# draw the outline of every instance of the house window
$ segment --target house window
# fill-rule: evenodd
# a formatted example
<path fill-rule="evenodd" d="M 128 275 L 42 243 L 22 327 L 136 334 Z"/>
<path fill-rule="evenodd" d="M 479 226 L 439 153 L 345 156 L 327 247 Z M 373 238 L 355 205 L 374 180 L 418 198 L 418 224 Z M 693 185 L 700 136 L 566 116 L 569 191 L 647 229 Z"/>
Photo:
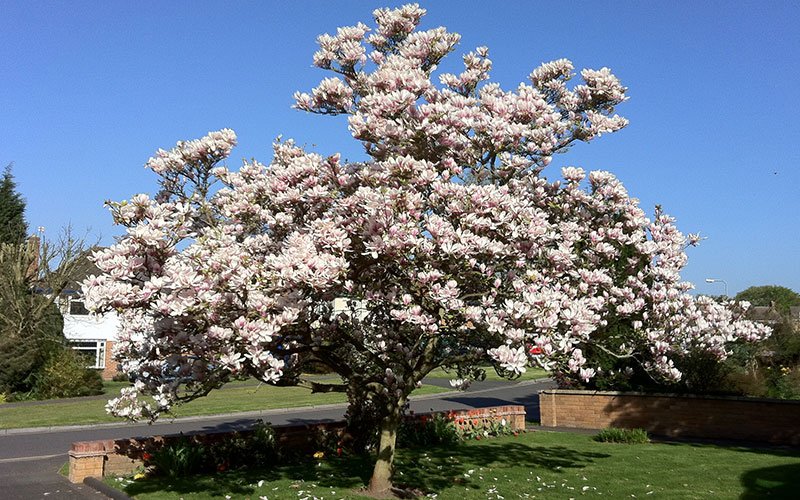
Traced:
<path fill-rule="evenodd" d="M 69 305 L 69 315 L 88 315 L 89 311 L 85 308 L 83 300 L 70 300 Z"/>
<path fill-rule="evenodd" d="M 100 369 L 105 368 L 105 340 L 80 340 L 71 342 L 71 347 L 82 357 L 86 358 L 87 368 L 91 368 Z"/>

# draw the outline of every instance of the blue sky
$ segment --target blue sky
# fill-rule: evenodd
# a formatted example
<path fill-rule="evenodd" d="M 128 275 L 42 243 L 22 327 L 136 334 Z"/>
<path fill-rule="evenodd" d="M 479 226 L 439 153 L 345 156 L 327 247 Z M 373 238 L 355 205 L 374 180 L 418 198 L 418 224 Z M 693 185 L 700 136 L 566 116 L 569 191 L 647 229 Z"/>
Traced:
<path fill-rule="evenodd" d="M 629 89 L 630 100 L 617 109 L 631 121 L 630 127 L 559 156 L 545 173 L 556 177 L 560 165 L 576 165 L 615 172 L 649 212 L 656 203 L 676 217 L 683 232 L 701 232 L 708 239 L 693 250 L 683 277 L 696 283 L 698 293 L 723 293 L 722 284 L 705 284 L 704 277 L 725 278 L 731 294 L 752 285 L 779 284 L 800 291 L 800 89 L 800 5 L 796 2 L 522 2 L 428 1 L 423 27 L 444 26 L 463 35 L 461 45 L 442 67 L 458 68 L 461 53 L 486 44 L 494 62 L 493 79 L 512 89 L 542 62 L 567 56 L 580 68 L 609 66 Z M 309 89 L 327 74 L 310 66 L 316 35 L 361 21 L 370 24 L 373 8 L 398 4 L 362 1 L 100 2 L 0 2 L 0 167 L 14 161 L 14 173 L 28 205 L 27 218 L 32 229 L 42 225 L 51 237 L 68 224 L 108 245 L 119 232 L 102 206 L 105 199 L 123 200 L 138 192 L 156 192 L 155 176 L 142 166 L 155 150 L 228 126 L 240 136 L 230 166 L 252 156 L 268 163 L 272 139 L 282 134 L 325 154 L 341 151 L 346 158 L 359 159 L 359 145 L 350 138 L 343 119 L 308 115 L 290 108 L 293 91 Z"/>

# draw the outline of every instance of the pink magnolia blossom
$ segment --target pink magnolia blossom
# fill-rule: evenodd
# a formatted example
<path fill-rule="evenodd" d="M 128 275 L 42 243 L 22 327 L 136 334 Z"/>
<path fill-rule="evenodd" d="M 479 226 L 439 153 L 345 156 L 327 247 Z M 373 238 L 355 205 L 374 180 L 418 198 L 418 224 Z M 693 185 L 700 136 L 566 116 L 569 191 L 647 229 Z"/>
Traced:
<path fill-rule="evenodd" d="M 573 381 L 586 383 L 599 372 L 583 354 L 600 347 L 621 358 L 639 359 L 652 376 L 675 381 L 682 376 L 672 359 L 696 348 L 724 359 L 732 342 L 762 339 L 769 330 L 742 319 L 740 308 L 691 296 L 679 273 L 686 263 L 685 245 L 698 243 L 698 236 L 685 237 L 660 209 L 650 218 L 612 173 L 564 167 L 561 181 L 547 180 L 541 172 L 572 144 L 622 129 L 628 122 L 613 112 L 626 98 L 626 90 L 608 68 L 580 71 L 581 84 L 572 85 L 574 64 L 564 59 L 542 64 L 512 91 L 489 81 L 492 65 L 487 47 L 466 54 L 463 73 L 436 75 L 437 65 L 455 46 L 460 37 L 443 29 L 417 30 L 425 11 L 416 5 L 374 11 L 376 26 L 356 25 L 319 38 L 313 64 L 336 74 L 309 91 L 295 94 L 297 108 L 318 114 L 347 114 L 351 135 L 365 146 L 366 162 L 349 162 L 304 151 L 292 141 L 276 142 L 271 163 L 246 162 L 237 172 L 222 165 L 236 143 L 235 133 L 226 129 L 157 153 L 146 164 L 161 179 L 162 191 L 155 196 L 140 195 L 110 206 L 114 220 L 128 231 L 118 243 L 94 255 L 101 274 L 85 281 L 86 304 L 97 312 L 120 311 L 123 329 L 115 353 L 124 371 L 135 377 L 138 383 L 109 406 L 113 412 L 126 417 L 151 416 L 238 377 L 253 376 L 269 382 L 296 376 L 306 358 L 323 362 L 371 395 L 400 406 L 426 373 L 439 366 L 456 367 L 463 382 L 488 360 L 507 376 L 517 376 L 534 362 Z M 631 334 L 619 344 L 604 343 L 613 325 L 629 325 Z M 138 392 L 156 396 L 155 406 L 137 399 Z M 335 309 L 337 298 L 348 305 Z"/>

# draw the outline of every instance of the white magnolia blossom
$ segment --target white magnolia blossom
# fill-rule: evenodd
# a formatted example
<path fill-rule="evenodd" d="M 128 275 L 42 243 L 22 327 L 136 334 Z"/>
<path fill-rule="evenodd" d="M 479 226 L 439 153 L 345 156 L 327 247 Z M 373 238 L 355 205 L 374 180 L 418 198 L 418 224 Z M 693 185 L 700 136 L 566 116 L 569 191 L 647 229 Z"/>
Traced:
<path fill-rule="evenodd" d="M 505 370 L 517 374 L 525 372 L 528 361 L 527 355 L 523 347 L 511 348 L 505 344 L 497 348 L 488 350 L 488 354 Z"/>

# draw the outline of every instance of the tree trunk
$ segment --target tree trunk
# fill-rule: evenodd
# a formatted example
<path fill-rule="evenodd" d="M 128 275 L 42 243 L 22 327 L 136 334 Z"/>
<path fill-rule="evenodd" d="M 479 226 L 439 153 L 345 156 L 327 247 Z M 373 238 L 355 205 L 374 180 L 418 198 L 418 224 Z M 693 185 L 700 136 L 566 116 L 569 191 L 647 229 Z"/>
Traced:
<path fill-rule="evenodd" d="M 385 492 L 392 487 L 393 462 L 396 445 L 397 432 L 400 422 L 400 410 L 401 404 L 392 408 L 381 423 L 380 434 L 377 458 L 369 484 L 368 491 L 374 494 Z"/>

